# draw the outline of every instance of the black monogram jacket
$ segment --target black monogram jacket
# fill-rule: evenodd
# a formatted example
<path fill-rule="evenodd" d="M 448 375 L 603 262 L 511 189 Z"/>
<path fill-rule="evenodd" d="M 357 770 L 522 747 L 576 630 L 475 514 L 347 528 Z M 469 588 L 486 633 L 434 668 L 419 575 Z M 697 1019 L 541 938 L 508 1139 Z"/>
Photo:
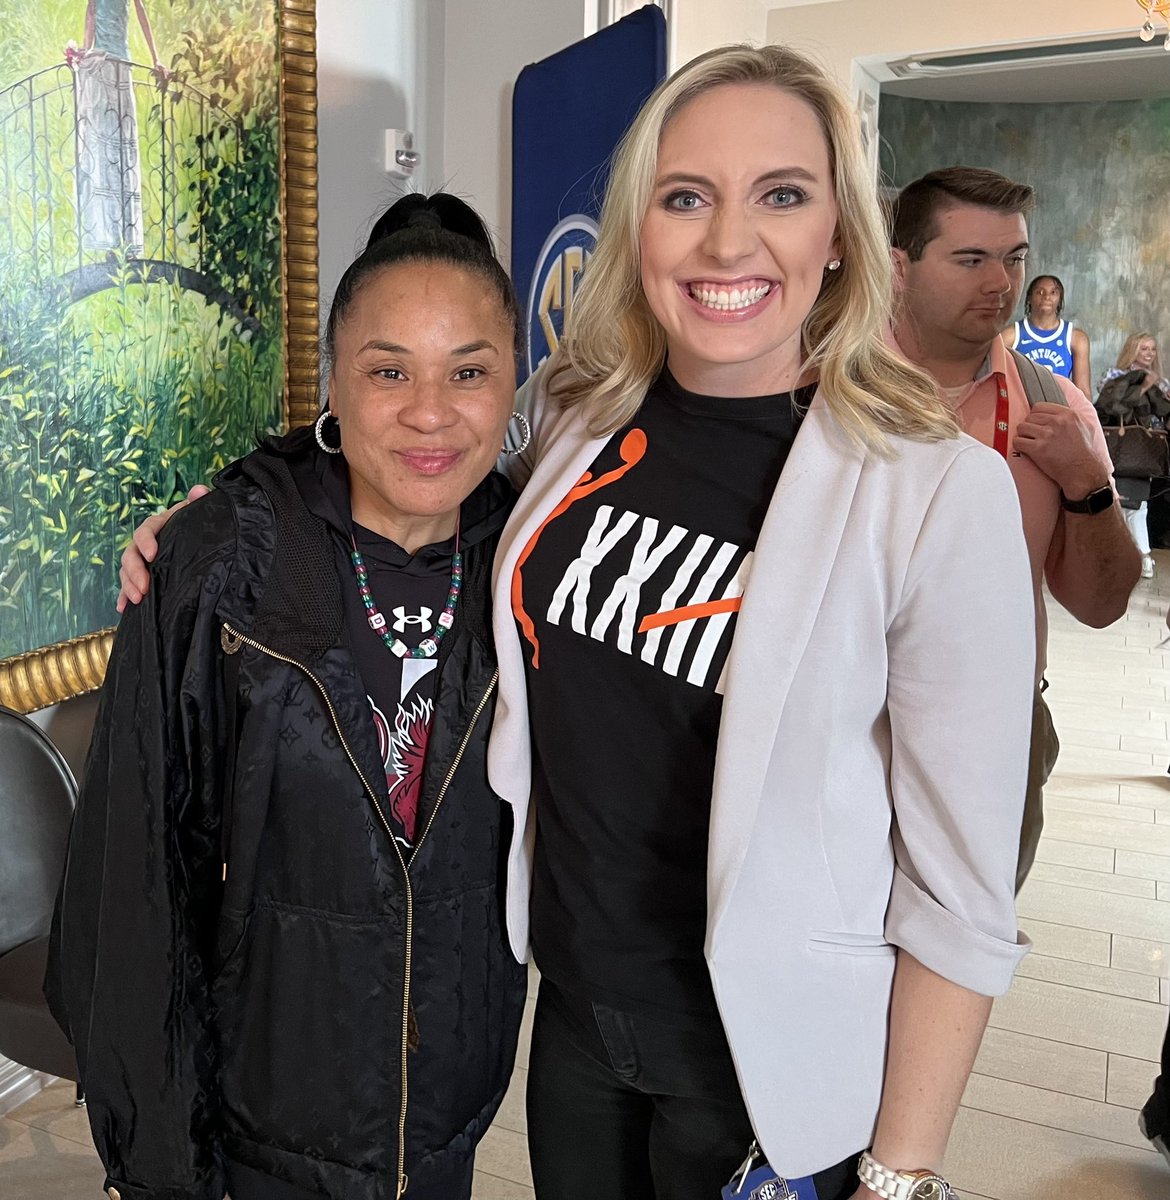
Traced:
<path fill-rule="evenodd" d="M 146 601 L 123 616 L 105 685 L 58 905 L 47 991 L 55 1012 L 77 1049 L 97 1148 L 122 1200 L 222 1200 L 308 1199 L 393 1200 L 412 1177 L 420 1186 L 466 1160 L 499 1106 L 514 1060 L 527 976 L 508 951 L 502 895 L 511 816 L 486 781 L 485 754 L 496 682 L 489 607 L 490 560 L 512 498 L 504 480 L 491 475 L 463 505 L 478 514 L 478 539 L 464 535 L 464 584 L 455 624 L 441 645 L 435 713 L 425 766 L 423 810 L 429 822 L 406 860 L 388 830 L 385 779 L 369 708 L 344 637 L 336 558 L 323 523 L 306 509 L 288 467 L 292 457 L 317 453 L 309 430 L 264 445 L 220 474 L 215 493 L 182 511 L 166 527 Z"/>

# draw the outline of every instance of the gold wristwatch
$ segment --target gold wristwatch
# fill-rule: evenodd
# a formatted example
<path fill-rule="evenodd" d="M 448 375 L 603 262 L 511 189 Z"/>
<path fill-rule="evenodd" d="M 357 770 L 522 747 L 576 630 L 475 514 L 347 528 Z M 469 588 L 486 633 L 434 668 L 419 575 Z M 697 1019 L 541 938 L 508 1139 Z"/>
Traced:
<path fill-rule="evenodd" d="M 958 1196 L 943 1177 L 928 1169 L 895 1171 L 881 1164 L 867 1151 L 861 1155 L 857 1172 L 860 1182 L 885 1200 L 958 1200 Z"/>

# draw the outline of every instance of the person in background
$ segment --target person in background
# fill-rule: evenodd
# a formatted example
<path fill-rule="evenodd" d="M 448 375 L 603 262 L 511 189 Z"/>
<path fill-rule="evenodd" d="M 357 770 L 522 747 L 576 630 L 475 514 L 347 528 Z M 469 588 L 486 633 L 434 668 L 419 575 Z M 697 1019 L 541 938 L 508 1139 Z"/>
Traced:
<path fill-rule="evenodd" d="M 492 554 L 514 497 L 494 467 L 515 392 L 516 299 L 480 219 L 458 198 L 407 195 L 385 214 L 337 288 L 327 327 L 328 406 L 315 425 L 270 441 L 220 474 L 212 495 L 182 512 L 161 541 L 146 602 L 123 616 L 106 679 L 55 920 L 49 998 L 76 1048 L 93 1132 L 110 1196 L 202 1200 L 333 1200 L 406 1195 L 412 1200 L 469 1200 L 475 1148 L 501 1102 L 513 1064 L 527 981 L 503 930 L 504 869 L 512 816 L 486 781 L 485 753 L 496 689 L 488 583 Z"/>
<path fill-rule="evenodd" d="M 1122 348 L 1115 365 L 1107 371 L 1100 381 L 1097 408 L 1104 424 L 1136 423 L 1156 428 L 1164 426 L 1166 417 L 1170 417 L 1170 381 L 1162 374 L 1156 338 L 1148 332 L 1130 334 Z M 1141 577 L 1152 578 L 1155 569 L 1148 529 L 1148 503 L 1151 491 L 1151 479 L 1120 478 L 1117 483 L 1126 522 L 1134 542 L 1142 556 Z"/>
<path fill-rule="evenodd" d="M 1065 302 L 1065 290 L 1062 281 L 1054 275 L 1039 275 L 1031 283 L 1026 291 L 1024 318 L 1014 323 L 1001 335 L 1009 348 L 1014 349 L 1058 375 L 1071 379 L 1086 397 L 1091 394 L 1090 342 L 1086 333 L 1061 317 Z"/>
<path fill-rule="evenodd" d="M 905 186 L 895 202 L 891 224 L 897 301 L 893 331 L 900 350 L 935 379 L 946 402 L 968 434 L 996 450 L 1006 462 L 1015 481 L 1032 570 L 1036 628 L 1035 651 L 1036 690 L 1032 721 L 1032 745 L 1017 880 L 1021 887 L 1034 859 L 1043 823 L 1042 788 L 1056 760 L 1059 744 L 1044 698 L 1047 633 L 1043 586 L 1080 622 L 1102 628 L 1124 615 L 1141 563 L 1115 500 L 1109 451 L 1092 405 L 1069 380 L 1055 376 L 1067 405 L 1030 404 L 1018 370 L 999 335 L 1016 304 L 1023 283 L 1028 244 L 1027 217 L 1034 206 L 1034 190 L 987 169 L 959 166 L 933 172 Z"/>
<path fill-rule="evenodd" d="M 514 949 L 531 949 L 542 974 L 529 1067 L 528 1134 L 538 1200 L 713 1199 L 741 1165 L 752 1168 L 752 1189 L 811 1178 L 819 1200 L 936 1199 L 949 1194 L 938 1170 L 994 995 L 1005 991 L 1026 946 L 1017 932 L 1013 890 L 1025 777 L 1035 646 L 1031 592 L 1017 501 L 1003 460 L 961 433 L 930 379 L 885 345 L 891 293 L 888 245 L 849 99 L 818 65 L 784 47 L 722 47 L 687 64 L 661 85 L 632 124 L 613 165 L 596 248 L 559 350 L 520 394 L 532 440 L 511 466 L 523 492 L 496 554 L 494 626 L 500 678 L 488 778 L 517 814 L 507 911 Z M 137 600 L 146 581 L 138 548 L 124 558 L 127 597 Z M 150 554 L 157 517 L 135 536 Z"/>

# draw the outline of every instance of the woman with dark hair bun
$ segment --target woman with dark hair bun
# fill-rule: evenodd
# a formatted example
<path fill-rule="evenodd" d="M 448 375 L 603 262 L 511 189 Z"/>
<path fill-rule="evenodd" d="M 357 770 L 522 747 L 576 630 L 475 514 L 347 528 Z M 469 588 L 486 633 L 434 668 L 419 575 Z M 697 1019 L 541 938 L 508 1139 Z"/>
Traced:
<path fill-rule="evenodd" d="M 461 200 L 407 196 L 388 211 L 339 285 L 327 323 L 328 405 L 315 425 L 269 441 L 222 472 L 209 499 L 182 512 L 162 537 L 147 601 L 127 611 L 116 639 L 74 827 L 56 923 L 50 999 L 76 1049 L 109 1195 L 148 1200 L 358 1200 L 459 1200 L 470 1196 L 474 1149 L 500 1104 L 513 1066 L 527 975 L 509 950 L 502 912 L 510 815 L 486 782 L 485 753 L 497 678 L 491 631 L 489 568 L 513 495 L 495 465 L 515 395 L 516 299 L 480 219 Z"/>

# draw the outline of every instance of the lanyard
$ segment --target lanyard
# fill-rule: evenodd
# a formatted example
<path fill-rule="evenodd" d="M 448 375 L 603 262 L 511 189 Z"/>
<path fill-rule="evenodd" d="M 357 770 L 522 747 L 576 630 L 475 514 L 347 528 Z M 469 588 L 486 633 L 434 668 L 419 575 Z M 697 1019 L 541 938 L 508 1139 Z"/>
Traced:
<path fill-rule="evenodd" d="M 1008 456 L 1009 406 L 1009 398 L 1005 374 L 996 371 L 993 376 L 997 390 L 997 398 L 994 431 L 993 448 L 1006 460 Z"/>

